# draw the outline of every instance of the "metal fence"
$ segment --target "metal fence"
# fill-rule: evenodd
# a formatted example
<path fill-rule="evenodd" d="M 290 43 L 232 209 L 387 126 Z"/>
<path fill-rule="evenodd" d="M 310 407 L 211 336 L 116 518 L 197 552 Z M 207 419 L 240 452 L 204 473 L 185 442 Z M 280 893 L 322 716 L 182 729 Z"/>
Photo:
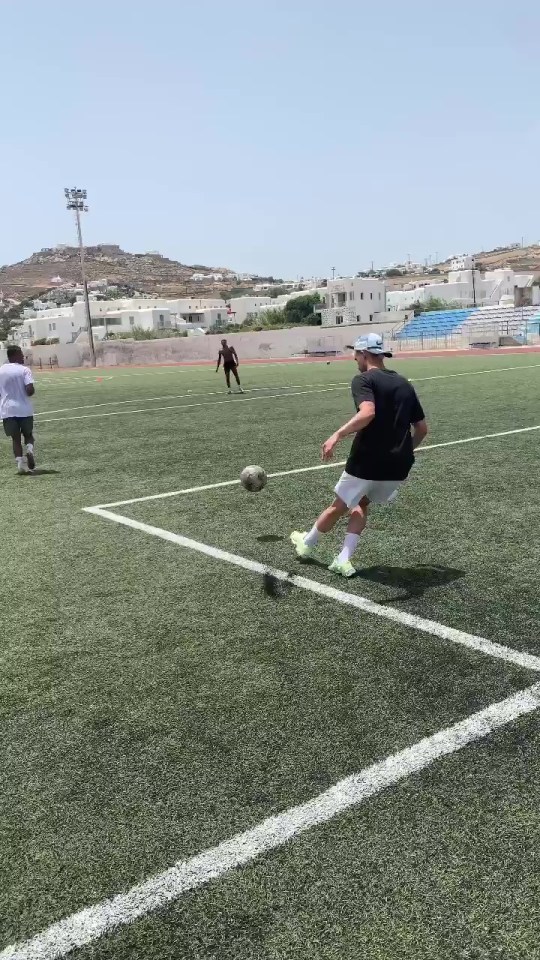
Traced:
<path fill-rule="evenodd" d="M 414 350 L 445 350 L 475 348 L 494 348 L 506 346 L 524 346 L 540 344 L 540 322 L 527 320 L 522 321 L 501 318 L 497 320 L 480 320 L 467 323 L 461 329 L 439 334 L 421 334 L 415 337 L 390 338 L 393 352 L 404 352 Z"/>

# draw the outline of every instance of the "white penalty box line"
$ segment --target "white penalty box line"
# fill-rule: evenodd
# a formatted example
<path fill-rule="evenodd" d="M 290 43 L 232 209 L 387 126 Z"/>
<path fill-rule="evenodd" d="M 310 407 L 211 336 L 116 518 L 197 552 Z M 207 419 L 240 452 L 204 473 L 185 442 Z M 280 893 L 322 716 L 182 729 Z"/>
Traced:
<path fill-rule="evenodd" d="M 227 563 L 256 574 L 273 578 L 325 598 L 330 599 L 421 632 L 426 633 L 513 664 L 522 668 L 540 671 L 540 658 L 495 642 L 395 608 L 377 603 L 355 593 L 346 592 L 312 579 L 275 568 L 259 562 L 218 548 L 199 541 L 123 515 L 109 508 L 123 506 L 239 485 L 239 479 L 220 482 L 84 508 L 84 512 L 88 513 Z M 540 425 L 521 428 L 423 446 L 419 449 L 425 451 L 540 430 Z M 292 469 L 268 474 L 271 479 L 344 466 L 344 461 Z"/>
<path fill-rule="evenodd" d="M 355 593 L 350 593 L 308 578 L 271 567 L 262 563 L 218 548 L 159 527 L 148 524 L 101 507 L 88 507 L 85 512 L 122 525 L 217 560 L 222 561 L 256 574 L 272 578 L 276 581 L 300 588 L 326 599 L 330 599 L 404 626 L 477 651 L 526 669 L 540 672 L 540 658 L 508 647 L 483 638 L 395 608 L 377 603 Z"/>
<path fill-rule="evenodd" d="M 240 480 L 237 478 L 223 481 L 154 494 L 95 505 L 100 508 L 112 508 L 174 497 L 240 485 Z M 496 432 L 489 434 L 457 439 L 431 444 L 425 444 L 418 448 L 416 454 L 452 446 L 459 446 L 481 441 L 514 435 L 518 435 L 540 430 L 540 424 L 532 426 Z M 268 479 L 273 479 L 323 470 L 343 467 L 346 461 L 331 461 L 333 462 L 279 471 L 268 474 Z M 87 512 L 92 512 L 96 508 L 82 508 Z"/>

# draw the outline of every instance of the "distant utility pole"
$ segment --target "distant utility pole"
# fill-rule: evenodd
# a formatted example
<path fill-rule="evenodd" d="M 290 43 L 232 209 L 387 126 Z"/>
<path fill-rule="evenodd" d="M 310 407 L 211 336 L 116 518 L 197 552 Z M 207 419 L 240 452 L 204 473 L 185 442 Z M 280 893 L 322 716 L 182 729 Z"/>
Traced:
<path fill-rule="evenodd" d="M 334 281 L 335 277 L 335 273 L 336 269 L 335 266 L 331 268 L 332 270 L 332 278 Z"/>
<path fill-rule="evenodd" d="M 80 213 L 88 211 L 88 207 L 85 202 L 87 198 L 87 191 L 76 188 L 65 188 L 64 192 L 67 203 L 67 209 L 74 211 L 76 223 L 78 239 L 81 271 L 88 337 L 91 359 L 91 366 L 96 367 L 96 358 L 94 341 L 92 328 L 88 288 L 85 269 L 84 249 L 81 226 Z"/>
<path fill-rule="evenodd" d="M 477 303 L 476 296 L 475 273 L 475 262 L 473 258 L 472 260 L 472 278 L 473 300 L 473 304 L 476 308 Z"/>

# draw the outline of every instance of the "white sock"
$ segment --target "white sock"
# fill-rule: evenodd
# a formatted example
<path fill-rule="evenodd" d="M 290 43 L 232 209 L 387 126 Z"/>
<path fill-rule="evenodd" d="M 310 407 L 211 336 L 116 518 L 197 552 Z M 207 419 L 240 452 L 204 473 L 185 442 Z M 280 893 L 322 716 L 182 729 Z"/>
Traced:
<path fill-rule="evenodd" d="M 19 466 L 23 465 L 25 460 L 24 456 L 18 456 L 15 458 L 18 466 Z"/>
<path fill-rule="evenodd" d="M 360 534 L 346 533 L 342 550 L 338 556 L 338 562 L 350 561 L 357 547 L 360 538 Z"/>
<path fill-rule="evenodd" d="M 312 529 L 304 538 L 304 544 L 309 547 L 315 547 L 317 544 L 320 536 L 320 532 L 315 524 Z"/>
<path fill-rule="evenodd" d="M 27 443 L 26 446 L 27 451 L 31 453 L 35 452 L 34 451 L 34 447 L 33 443 Z"/>

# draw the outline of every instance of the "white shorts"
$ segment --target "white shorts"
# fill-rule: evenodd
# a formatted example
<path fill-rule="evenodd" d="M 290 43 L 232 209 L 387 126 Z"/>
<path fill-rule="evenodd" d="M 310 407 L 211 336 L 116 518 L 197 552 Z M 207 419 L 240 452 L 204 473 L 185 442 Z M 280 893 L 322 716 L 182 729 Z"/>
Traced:
<path fill-rule="evenodd" d="M 358 478 L 347 473 L 343 472 L 334 490 L 335 494 L 351 509 L 357 506 L 363 497 L 367 497 L 371 502 L 382 505 L 388 504 L 396 498 L 402 485 L 406 481 L 388 480 L 374 480 Z"/>

